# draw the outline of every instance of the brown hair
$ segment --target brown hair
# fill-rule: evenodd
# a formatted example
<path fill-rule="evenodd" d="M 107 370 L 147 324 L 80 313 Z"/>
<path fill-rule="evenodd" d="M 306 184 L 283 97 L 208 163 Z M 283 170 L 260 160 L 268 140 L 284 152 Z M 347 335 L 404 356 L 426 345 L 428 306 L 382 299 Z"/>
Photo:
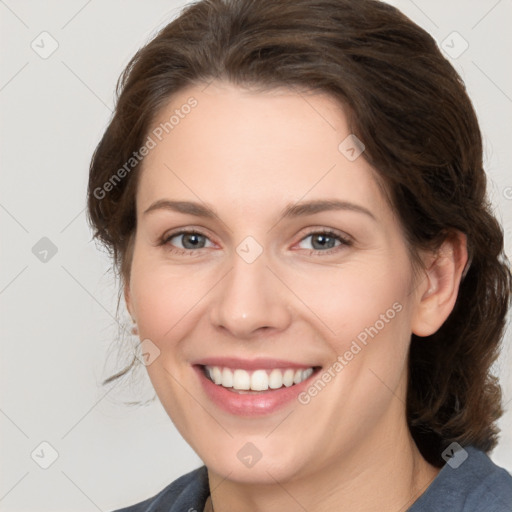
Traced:
<path fill-rule="evenodd" d="M 328 93 L 344 105 L 354 133 L 366 146 L 364 155 L 382 180 L 414 254 L 420 248 L 436 249 L 449 233 L 458 230 L 467 235 L 471 264 L 462 282 L 453 312 L 436 333 L 424 339 L 411 335 L 407 413 L 410 430 L 425 458 L 437 466 L 442 466 L 441 451 L 452 441 L 489 451 L 496 445 L 498 430 L 494 422 L 502 415 L 500 385 L 489 369 L 497 357 L 510 301 L 511 272 L 503 253 L 503 234 L 486 197 L 486 178 L 482 164 L 482 140 L 476 116 L 459 75 L 441 53 L 432 37 L 392 6 L 372 0 L 203 0 L 190 5 L 132 58 L 118 82 L 116 111 L 91 160 L 88 196 L 88 216 L 96 237 L 109 249 L 123 282 L 129 279 L 132 246 L 136 227 L 135 200 L 138 164 L 105 193 L 105 185 L 143 144 L 153 118 L 177 91 L 187 86 L 222 78 L 236 85 L 270 89 L 281 86 Z M 111 378 L 116 378 L 127 372 L 133 364 Z"/>

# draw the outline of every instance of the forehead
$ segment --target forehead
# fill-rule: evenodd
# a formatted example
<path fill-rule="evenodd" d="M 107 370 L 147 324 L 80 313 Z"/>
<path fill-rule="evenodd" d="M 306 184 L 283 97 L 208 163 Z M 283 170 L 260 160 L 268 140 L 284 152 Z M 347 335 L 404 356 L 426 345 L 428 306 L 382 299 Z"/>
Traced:
<path fill-rule="evenodd" d="M 318 93 L 305 93 L 283 88 L 270 91 L 260 92 L 214 81 L 211 85 L 193 86 L 179 91 L 159 113 L 148 132 L 155 144 L 143 162 L 137 200 L 138 210 L 143 209 L 156 200 L 167 197 L 225 203 L 244 211 L 267 209 L 298 200 L 330 197 L 376 204 L 382 202 L 381 191 L 376 183 L 373 170 L 363 157 L 348 159 L 346 149 L 352 142 L 351 131 L 342 107 L 329 95 Z"/>

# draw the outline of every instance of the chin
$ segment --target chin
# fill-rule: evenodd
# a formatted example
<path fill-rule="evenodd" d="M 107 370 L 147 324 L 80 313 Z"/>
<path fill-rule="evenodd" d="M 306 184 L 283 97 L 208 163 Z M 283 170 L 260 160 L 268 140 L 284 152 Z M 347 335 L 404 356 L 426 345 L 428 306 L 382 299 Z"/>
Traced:
<path fill-rule="evenodd" d="M 209 470 L 231 481 L 240 483 L 264 485 L 279 482 L 289 481 L 307 472 L 307 465 L 305 459 L 308 455 L 299 449 L 300 443 L 294 442 L 290 436 L 286 444 L 281 436 L 272 439 L 266 439 L 266 433 L 259 436 L 237 436 L 223 443 L 212 441 L 209 446 L 199 447 L 197 453 Z M 211 446 L 216 446 L 213 451 Z"/>

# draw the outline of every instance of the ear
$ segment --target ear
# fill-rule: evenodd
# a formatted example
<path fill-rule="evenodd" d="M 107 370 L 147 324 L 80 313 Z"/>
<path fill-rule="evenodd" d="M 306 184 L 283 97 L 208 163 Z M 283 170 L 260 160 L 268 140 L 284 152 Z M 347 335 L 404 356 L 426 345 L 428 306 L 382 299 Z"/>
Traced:
<path fill-rule="evenodd" d="M 129 280 L 124 284 L 123 291 L 127 309 L 129 313 L 132 318 L 133 324 L 131 328 L 131 334 L 135 335 L 139 335 L 136 317 L 134 316 L 133 309 L 131 294 Z"/>
<path fill-rule="evenodd" d="M 427 264 L 425 276 L 417 290 L 418 298 L 412 320 L 412 332 L 418 336 L 428 336 L 435 333 L 443 324 L 453 309 L 457 298 L 459 287 L 468 259 L 466 235 L 458 231 L 450 233 L 435 254 L 430 253 L 426 258 Z"/>

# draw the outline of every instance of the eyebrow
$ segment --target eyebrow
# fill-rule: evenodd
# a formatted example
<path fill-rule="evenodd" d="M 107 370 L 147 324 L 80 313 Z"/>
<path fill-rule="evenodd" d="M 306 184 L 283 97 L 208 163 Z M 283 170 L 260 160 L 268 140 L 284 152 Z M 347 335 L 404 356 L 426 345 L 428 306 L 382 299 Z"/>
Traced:
<path fill-rule="evenodd" d="M 364 214 L 376 221 L 375 215 L 368 209 L 360 205 L 346 201 L 342 201 L 334 199 L 327 199 L 323 200 L 313 200 L 305 202 L 289 204 L 281 211 L 280 219 L 300 217 L 333 210 L 345 210 L 352 211 Z M 168 210 L 210 219 L 219 218 L 219 216 L 213 207 L 208 205 L 189 201 L 177 201 L 165 199 L 160 199 L 153 203 L 144 211 L 144 215 L 157 210 Z"/>

